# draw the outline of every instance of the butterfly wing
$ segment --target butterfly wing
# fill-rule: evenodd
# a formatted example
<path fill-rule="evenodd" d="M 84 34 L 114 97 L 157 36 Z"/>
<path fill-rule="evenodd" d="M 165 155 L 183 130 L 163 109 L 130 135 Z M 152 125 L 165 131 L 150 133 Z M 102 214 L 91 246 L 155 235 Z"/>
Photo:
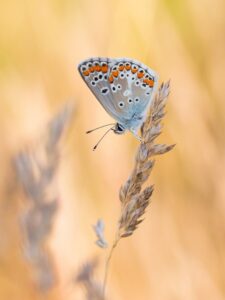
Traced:
<path fill-rule="evenodd" d="M 116 111 L 115 107 L 115 103 L 113 99 L 113 95 L 111 90 L 109 81 L 108 81 L 110 69 L 113 63 L 111 59 L 107 58 L 91 58 L 82 62 L 78 65 L 78 69 L 83 79 L 92 92 L 103 107 L 114 119 L 118 120 Z"/>
<path fill-rule="evenodd" d="M 144 119 L 146 111 L 151 102 L 152 96 L 157 85 L 157 76 L 155 72 L 146 66 L 139 62 L 131 59 L 121 58 L 117 59 L 101 58 L 91 58 L 80 63 L 78 67 L 80 73 L 85 82 L 101 104 L 109 114 L 127 129 L 132 129 L 139 128 Z"/>

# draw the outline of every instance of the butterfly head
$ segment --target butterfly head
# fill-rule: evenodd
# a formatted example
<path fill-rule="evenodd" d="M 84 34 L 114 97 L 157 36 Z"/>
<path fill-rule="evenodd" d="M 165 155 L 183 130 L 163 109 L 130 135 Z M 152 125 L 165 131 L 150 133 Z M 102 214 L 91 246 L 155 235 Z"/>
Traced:
<path fill-rule="evenodd" d="M 126 130 L 126 128 L 122 125 L 118 123 L 116 123 L 114 129 L 113 130 L 115 134 L 123 134 Z"/>

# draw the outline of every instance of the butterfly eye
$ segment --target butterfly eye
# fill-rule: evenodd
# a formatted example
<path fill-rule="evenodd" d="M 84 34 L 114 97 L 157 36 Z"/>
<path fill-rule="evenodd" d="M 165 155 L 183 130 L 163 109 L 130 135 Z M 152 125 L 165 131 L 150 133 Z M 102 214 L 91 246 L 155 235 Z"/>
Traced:
<path fill-rule="evenodd" d="M 144 73 L 144 70 L 143 69 L 139 69 L 139 73 Z"/>
<path fill-rule="evenodd" d="M 138 79 L 135 83 L 136 86 L 139 86 L 140 85 L 140 81 Z"/>
<path fill-rule="evenodd" d="M 123 75 L 125 74 L 121 72 L 120 74 L 120 78 L 124 78 L 125 75 Z"/>
<path fill-rule="evenodd" d="M 149 75 L 147 73 L 145 76 L 146 79 L 149 79 Z"/>
<path fill-rule="evenodd" d="M 85 71 L 87 69 L 86 66 L 82 66 L 81 69 L 81 71 Z"/>
<path fill-rule="evenodd" d="M 88 65 L 89 68 L 93 66 L 92 65 L 90 62 Z"/>
<path fill-rule="evenodd" d="M 147 86 L 146 82 L 145 84 L 144 82 L 142 85 L 143 88 L 146 88 Z"/>
<path fill-rule="evenodd" d="M 137 98 L 136 96 L 135 101 L 137 104 L 140 100 L 140 98 L 138 97 Z"/>
<path fill-rule="evenodd" d="M 127 101 L 130 105 L 133 101 L 130 97 Z"/>
<path fill-rule="evenodd" d="M 136 65 L 134 65 L 131 67 L 135 70 L 137 70 L 138 69 Z"/>
<path fill-rule="evenodd" d="M 91 84 L 93 86 L 97 85 L 96 84 L 95 81 L 92 81 Z"/>
<path fill-rule="evenodd" d="M 98 81 L 98 77 L 96 75 L 94 78 L 95 81 Z"/>
<path fill-rule="evenodd" d="M 119 107 L 122 108 L 125 106 L 124 102 L 122 101 L 121 100 L 118 104 Z"/>
<path fill-rule="evenodd" d="M 123 63 L 119 63 L 119 67 L 123 66 Z"/>
<path fill-rule="evenodd" d="M 107 75 L 105 75 L 104 78 L 106 81 L 108 79 Z"/>
<path fill-rule="evenodd" d="M 117 69 L 117 67 L 115 66 L 111 69 L 114 71 L 118 70 Z"/>
<path fill-rule="evenodd" d="M 101 73 L 99 76 L 100 81 L 103 77 L 103 75 Z"/>
<path fill-rule="evenodd" d="M 119 89 L 120 91 L 122 87 L 119 83 L 117 86 L 118 91 Z"/>

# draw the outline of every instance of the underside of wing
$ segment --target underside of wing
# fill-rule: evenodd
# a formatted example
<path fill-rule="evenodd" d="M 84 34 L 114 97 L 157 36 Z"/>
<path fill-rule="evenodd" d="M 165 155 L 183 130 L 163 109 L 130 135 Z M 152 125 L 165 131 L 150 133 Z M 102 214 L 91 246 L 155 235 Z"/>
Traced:
<path fill-rule="evenodd" d="M 91 58 L 84 61 L 79 64 L 78 69 L 84 81 L 100 103 L 109 114 L 115 119 L 119 121 L 117 116 L 115 107 L 113 99 L 113 94 L 111 90 L 109 80 L 108 81 L 109 76 L 110 68 L 113 63 L 112 59 L 106 58 Z"/>
<path fill-rule="evenodd" d="M 128 129 L 140 127 L 145 116 L 146 111 L 150 104 L 152 97 L 157 86 L 157 76 L 155 72 L 143 64 L 135 60 L 124 58 L 115 59 L 99 58 L 92 58 L 81 63 L 78 67 L 82 77 L 91 90 L 102 105 L 109 114 Z"/>

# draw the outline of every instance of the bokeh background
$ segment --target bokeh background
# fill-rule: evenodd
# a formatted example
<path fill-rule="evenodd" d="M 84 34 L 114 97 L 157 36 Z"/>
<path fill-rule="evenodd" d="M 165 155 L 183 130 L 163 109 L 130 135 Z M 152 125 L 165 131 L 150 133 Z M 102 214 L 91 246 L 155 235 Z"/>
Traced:
<path fill-rule="evenodd" d="M 92 152 L 92 147 L 101 135 L 100 131 L 87 136 L 84 131 L 112 121 L 94 98 L 81 79 L 76 68 L 79 61 L 91 56 L 128 57 L 138 59 L 158 72 L 161 81 L 171 79 L 171 93 L 168 104 L 163 133 L 158 141 L 166 143 L 176 143 L 175 149 L 162 157 L 158 157 L 151 179 L 155 186 L 152 202 L 143 222 L 133 236 L 122 240 L 115 252 L 111 266 L 107 291 L 109 299 L 195 300 L 200 299 L 225 300 L 225 137 L 225 89 L 224 85 L 225 71 L 225 3 L 221 0 L 185 0 L 126 0 L 122 1 L 58 0 L 35 1 L 11 0 L 0 2 L 0 133 L 1 137 L 0 162 L 0 299 L 8 300 L 47 299 L 85 299 L 82 288 L 72 280 L 82 264 L 95 257 L 99 257 L 99 264 L 96 270 L 96 280 L 101 283 L 106 252 L 96 247 L 94 234 L 91 227 L 100 216 L 106 222 L 106 238 L 112 241 L 120 209 L 118 195 L 119 187 L 127 178 L 132 167 L 138 143 L 130 133 L 123 136 L 109 135 L 96 152 Z M 39 291 L 32 277 L 32 267 L 23 255 L 23 238 L 19 221 L 27 202 L 19 188 L 13 170 L 11 161 L 18 151 L 36 142 L 46 129 L 47 123 L 68 100 L 74 102 L 76 107 L 74 118 L 61 145 L 60 166 L 58 170 L 56 189 L 60 196 L 60 203 L 47 244 L 54 266 L 56 281 L 54 287 L 44 294 Z"/>

